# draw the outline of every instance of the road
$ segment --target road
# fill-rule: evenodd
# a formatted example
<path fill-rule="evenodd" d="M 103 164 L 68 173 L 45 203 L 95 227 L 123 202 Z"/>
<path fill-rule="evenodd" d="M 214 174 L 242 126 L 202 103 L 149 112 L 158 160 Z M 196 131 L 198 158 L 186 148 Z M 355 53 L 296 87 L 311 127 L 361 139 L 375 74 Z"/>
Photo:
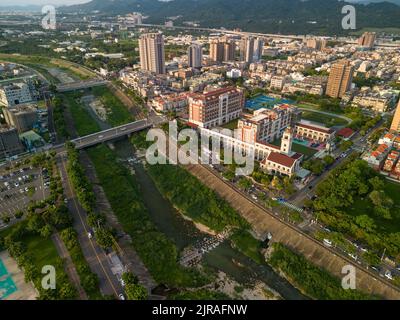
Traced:
<path fill-rule="evenodd" d="M 93 87 L 107 85 L 108 81 L 101 79 L 92 79 L 90 80 L 82 81 L 69 83 L 61 84 L 57 85 L 57 91 L 62 93 L 63 92 L 73 91 L 76 90 L 85 89 Z"/>
<path fill-rule="evenodd" d="M 109 129 L 72 140 L 70 141 L 74 143 L 76 148 L 80 149 L 95 145 L 104 142 L 130 134 L 134 132 L 142 130 L 153 126 L 152 122 L 151 122 L 146 119 L 144 119 Z"/>
<path fill-rule="evenodd" d="M 187 30 L 206 31 L 214 33 L 232 34 L 236 35 L 245 36 L 262 37 L 280 39 L 303 40 L 306 38 L 306 35 L 294 35 L 272 34 L 268 34 L 252 32 L 239 31 L 235 31 L 226 29 L 216 28 L 195 27 L 185 26 L 175 26 L 171 27 L 163 25 L 151 24 L 137 24 L 137 26 L 142 27 L 153 27 L 165 29 L 182 29 Z M 382 42 L 375 44 L 375 47 L 392 48 L 399 48 L 400 44 L 398 43 L 392 44 L 394 43 L 384 43 Z M 357 44 L 356 40 L 343 39 L 343 42 L 350 44 Z"/>
<path fill-rule="evenodd" d="M 103 249 L 101 249 L 93 239 L 89 239 L 88 234 L 91 230 L 86 221 L 86 213 L 79 203 L 68 177 L 66 169 L 66 154 L 57 154 L 57 164 L 61 177 L 66 198 L 68 201 L 67 206 L 73 217 L 74 221 L 74 227 L 77 232 L 79 242 L 84 256 L 92 271 L 98 275 L 100 288 L 103 295 L 112 295 L 117 298 L 123 291 L 121 285 L 111 269 L 111 265 L 107 256 Z"/>

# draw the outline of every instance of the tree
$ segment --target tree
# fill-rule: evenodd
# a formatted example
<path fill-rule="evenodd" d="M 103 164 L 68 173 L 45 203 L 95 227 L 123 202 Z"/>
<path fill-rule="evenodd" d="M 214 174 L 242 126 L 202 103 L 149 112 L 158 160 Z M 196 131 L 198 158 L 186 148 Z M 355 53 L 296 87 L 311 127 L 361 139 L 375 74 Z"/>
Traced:
<path fill-rule="evenodd" d="M 342 142 L 339 147 L 341 151 L 347 151 L 353 144 L 353 142 L 349 140 L 345 141 L 342 141 Z"/>
<path fill-rule="evenodd" d="M 110 231 L 104 228 L 97 228 L 95 234 L 97 243 L 104 249 L 112 247 L 114 243 L 114 239 Z"/>
<path fill-rule="evenodd" d="M 367 231 L 373 231 L 376 227 L 376 226 L 373 219 L 366 215 L 360 215 L 355 218 L 356 223 L 359 225 L 359 226 Z"/>
<path fill-rule="evenodd" d="M 147 299 L 147 291 L 142 285 L 136 284 L 126 284 L 125 288 L 125 292 L 128 300 L 143 300 Z"/>
<path fill-rule="evenodd" d="M 324 162 L 326 166 L 332 165 L 335 161 L 335 158 L 330 155 L 326 155 L 323 159 Z"/>
<path fill-rule="evenodd" d="M 138 279 L 137 278 L 134 274 L 130 272 L 127 272 L 122 275 L 122 280 L 124 281 L 125 285 L 125 292 L 127 296 L 128 300 L 145 300 L 147 297 L 147 291 L 143 286 L 138 283 Z"/>
<path fill-rule="evenodd" d="M 39 234 L 40 232 L 41 237 L 45 238 L 49 238 L 50 237 L 52 233 L 52 229 L 50 225 L 46 224 L 42 229 L 41 227 Z"/>
<path fill-rule="evenodd" d="M 368 181 L 374 190 L 382 190 L 384 187 L 384 183 L 383 179 L 382 179 L 377 176 L 368 180 Z"/>
<path fill-rule="evenodd" d="M 239 187 L 245 190 L 245 191 L 249 189 L 252 185 L 251 181 L 248 179 L 244 177 L 242 177 L 239 181 L 238 183 Z"/>

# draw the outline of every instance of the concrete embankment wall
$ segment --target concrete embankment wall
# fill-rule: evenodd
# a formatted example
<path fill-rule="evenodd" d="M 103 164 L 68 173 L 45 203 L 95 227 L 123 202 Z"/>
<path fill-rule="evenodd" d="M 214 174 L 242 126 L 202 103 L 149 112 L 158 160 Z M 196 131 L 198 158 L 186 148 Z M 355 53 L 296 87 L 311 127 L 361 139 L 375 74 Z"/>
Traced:
<path fill-rule="evenodd" d="M 257 234 L 263 235 L 270 231 L 273 236 L 273 241 L 280 242 L 297 252 L 302 254 L 316 265 L 323 267 L 333 274 L 338 277 L 343 277 L 341 273 L 343 266 L 351 264 L 356 268 L 356 288 L 362 291 L 379 295 L 387 299 L 400 299 L 400 290 L 386 283 L 381 279 L 373 274 L 361 268 L 353 261 L 338 255 L 318 242 L 308 237 L 292 227 L 279 220 L 265 210 L 257 206 L 243 195 L 214 175 L 201 165 L 190 165 L 185 167 L 188 171 L 201 180 L 204 184 L 217 192 L 220 196 L 228 201 L 232 207 L 236 209 L 251 225 Z"/>

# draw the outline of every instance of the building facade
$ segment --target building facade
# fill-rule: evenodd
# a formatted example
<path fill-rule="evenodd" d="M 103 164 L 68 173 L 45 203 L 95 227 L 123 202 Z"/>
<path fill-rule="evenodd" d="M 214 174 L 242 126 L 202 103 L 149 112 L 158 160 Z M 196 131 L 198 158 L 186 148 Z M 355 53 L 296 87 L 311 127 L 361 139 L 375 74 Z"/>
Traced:
<path fill-rule="evenodd" d="M 243 91 L 234 87 L 228 87 L 224 88 L 214 89 L 210 91 L 206 91 L 202 93 L 196 93 L 189 95 L 189 121 L 199 127 L 210 128 L 224 124 L 239 118 L 243 109 L 245 100 Z"/>
<path fill-rule="evenodd" d="M 241 44 L 241 60 L 249 64 L 253 62 L 254 54 L 254 38 L 252 37 L 246 37 L 242 39 Z"/>
<path fill-rule="evenodd" d="M 313 124 L 307 123 L 304 121 L 300 121 L 302 122 L 297 123 L 295 127 L 295 134 L 296 138 L 311 140 L 321 143 L 325 143 L 329 142 L 333 140 L 335 136 L 335 131 L 331 129 Z"/>
<path fill-rule="evenodd" d="M 249 117 L 242 117 L 238 122 L 238 128 L 240 131 L 240 139 L 245 142 L 249 143 L 262 142 L 267 143 L 272 142 L 282 136 L 284 131 L 288 127 L 293 126 L 298 120 L 301 114 L 297 107 L 286 105 L 277 105 L 271 110 L 262 108 L 254 112 L 253 116 Z"/>
<path fill-rule="evenodd" d="M 353 68 L 348 61 L 344 60 L 333 65 L 330 72 L 327 85 L 326 94 L 327 95 L 334 98 L 341 98 L 351 87 L 353 76 L 354 69 Z"/>
<path fill-rule="evenodd" d="M 0 88 L 0 106 L 10 107 L 14 107 L 16 105 L 25 103 L 30 102 L 33 100 L 28 84 L 22 82 L 20 83 L 15 83 L 4 86 Z"/>
<path fill-rule="evenodd" d="M 25 104 L 21 105 L 18 105 L 13 108 L 5 108 L 3 111 L 6 123 L 10 126 L 15 127 L 20 134 L 26 131 L 32 130 L 34 126 L 38 121 L 38 117 L 37 110 L 36 106 L 31 104 Z"/>
<path fill-rule="evenodd" d="M 361 46 L 369 48 L 373 48 L 375 43 L 376 37 L 376 33 L 374 32 L 365 32 L 358 40 L 358 44 Z"/>
<path fill-rule="evenodd" d="M 188 47 L 188 66 L 192 68 L 196 68 L 198 69 L 202 67 L 202 47 L 200 44 L 194 43 Z"/>
<path fill-rule="evenodd" d="M 144 71 L 149 71 L 156 74 L 165 74 L 165 62 L 164 39 L 162 34 L 156 33 L 142 34 L 139 40 L 139 46 L 141 69 Z"/>
<path fill-rule="evenodd" d="M 18 131 L 14 128 L 6 126 L 0 126 L 0 159 L 2 159 L 16 155 L 23 152 L 24 150 L 23 146 L 20 140 L 18 135 Z"/>
<path fill-rule="evenodd" d="M 390 129 L 391 130 L 400 133 L 400 100 L 396 108 L 396 109 L 392 122 Z"/>

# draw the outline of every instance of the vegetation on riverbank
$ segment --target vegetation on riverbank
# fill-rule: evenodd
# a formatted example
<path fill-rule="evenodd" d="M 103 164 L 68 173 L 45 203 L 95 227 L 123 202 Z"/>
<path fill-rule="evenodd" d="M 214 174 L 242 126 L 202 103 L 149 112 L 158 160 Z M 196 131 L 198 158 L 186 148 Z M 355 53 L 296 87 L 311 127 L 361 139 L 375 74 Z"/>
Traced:
<path fill-rule="evenodd" d="M 97 132 L 101 130 L 99 125 L 96 122 L 91 116 L 87 110 L 83 108 L 80 100 L 83 94 L 77 93 L 67 93 L 62 95 L 62 98 L 65 105 L 69 110 L 73 119 L 75 128 L 79 136 L 83 136 Z"/>
<path fill-rule="evenodd" d="M 113 126 L 117 126 L 125 124 L 134 121 L 133 117 L 126 107 L 123 104 L 108 88 L 103 86 L 104 87 L 96 87 L 92 88 L 92 92 L 102 103 L 105 107 L 107 111 L 107 122 Z"/>
<path fill-rule="evenodd" d="M 378 297 L 366 294 L 356 290 L 346 290 L 342 288 L 340 280 L 325 270 L 314 265 L 301 255 L 295 253 L 280 243 L 274 243 L 272 247 L 272 253 L 268 259 L 268 263 L 277 270 L 284 273 L 287 278 L 297 287 L 307 295 L 318 300 L 357 300 L 378 299 Z"/>
<path fill-rule="evenodd" d="M 180 266 L 178 262 L 178 254 L 177 249 L 173 242 L 160 232 L 150 218 L 141 196 L 136 180 L 124 166 L 118 163 L 115 153 L 103 145 L 89 149 L 88 153 L 96 169 L 97 175 L 115 214 L 126 232 L 131 236 L 132 240 L 133 246 L 156 281 L 170 286 L 185 287 L 192 287 L 204 285 L 207 281 L 205 277 L 197 271 L 193 269 L 186 269 Z"/>
<path fill-rule="evenodd" d="M 184 169 L 178 166 L 170 165 L 153 165 L 148 167 L 148 171 L 159 189 L 171 202 L 176 207 L 183 213 L 195 221 L 205 225 L 215 231 L 220 232 L 229 227 L 237 227 L 247 229 L 249 224 L 224 200 L 218 196 L 215 192 L 201 183 L 197 178 L 193 176 Z"/>

